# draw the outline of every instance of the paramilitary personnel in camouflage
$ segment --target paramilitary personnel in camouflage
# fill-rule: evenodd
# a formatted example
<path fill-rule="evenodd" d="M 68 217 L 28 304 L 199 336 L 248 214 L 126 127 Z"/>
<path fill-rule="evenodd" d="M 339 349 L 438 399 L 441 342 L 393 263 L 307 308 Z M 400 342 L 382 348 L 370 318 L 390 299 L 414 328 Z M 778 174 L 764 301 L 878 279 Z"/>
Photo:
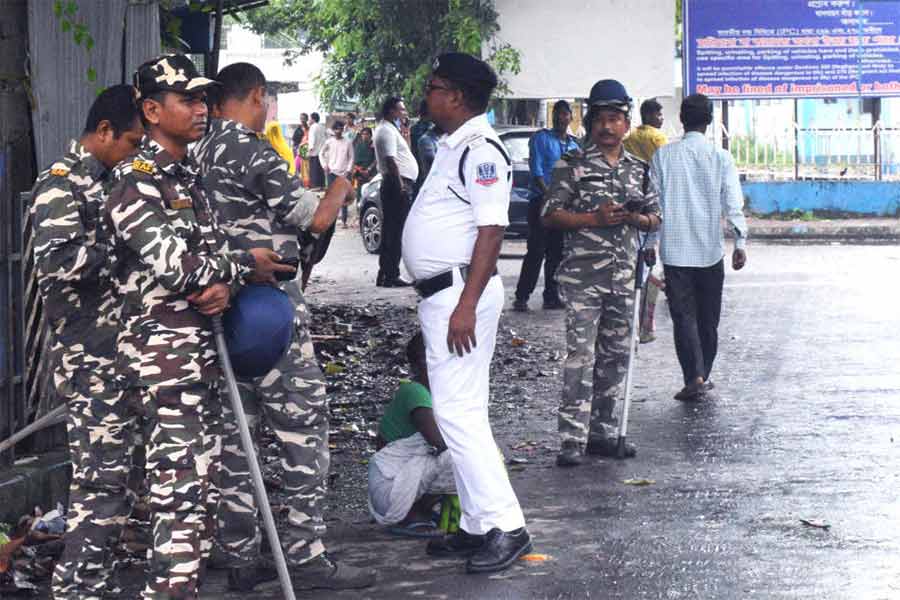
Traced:
<path fill-rule="evenodd" d="M 68 152 L 37 179 L 31 211 L 34 230 L 35 257 L 39 288 L 53 336 L 52 351 L 56 363 L 53 376 L 57 393 L 68 404 L 67 423 L 70 457 L 73 467 L 65 549 L 53 574 L 53 592 L 56 599 L 95 599 L 118 592 L 114 582 L 115 560 L 106 541 L 117 538 L 131 511 L 127 490 L 135 417 L 117 384 L 113 367 L 119 302 L 115 296 L 108 263 L 109 247 L 101 225 L 109 170 L 133 151 L 143 132 L 134 101 L 132 86 L 113 86 L 99 95 L 91 107 L 81 139 L 70 141 Z"/>
<path fill-rule="evenodd" d="M 220 115 L 195 151 L 206 187 L 213 197 L 218 219 L 227 234 L 232 247 L 247 250 L 258 248 L 274 249 L 284 260 L 299 259 L 297 239 L 302 232 L 322 233 L 332 225 L 345 198 L 352 198 L 352 187 L 343 177 L 330 187 L 320 204 L 317 195 L 303 189 L 298 178 L 290 176 L 287 163 L 258 132 L 264 130 L 266 114 L 265 77 L 254 65 L 239 63 L 227 67 L 217 76 Z M 247 416 L 265 417 L 281 443 L 285 495 L 289 506 L 287 527 L 280 536 L 296 588 L 325 587 L 334 589 L 364 587 L 374 582 L 374 572 L 336 563 L 328 558 L 321 538 L 326 530 L 322 513 L 329 462 L 328 437 L 328 410 L 324 378 L 315 358 L 310 331 L 310 317 L 297 280 L 278 284 L 295 305 L 294 336 L 288 351 L 267 375 L 239 383 Z M 230 587 L 246 591 L 275 574 L 268 565 L 256 566 L 261 538 L 247 460 L 243 452 L 236 423 L 226 407 L 219 485 L 221 497 L 217 518 L 216 544 L 231 561 Z"/>
<path fill-rule="evenodd" d="M 226 307 L 233 286 L 252 270 L 256 258 L 244 252 L 229 253 L 224 235 L 217 226 L 207 197 L 197 182 L 197 169 L 187 156 L 187 145 L 204 135 L 207 113 L 203 90 L 214 82 L 200 77 L 191 61 L 182 55 L 167 55 L 143 64 L 134 77 L 141 96 L 141 114 L 148 131 L 135 158 L 119 165 L 113 173 L 114 183 L 107 204 L 107 220 L 115 246 L 115 274 L 118 291 L 123 298 L 116 367 L 126 376 L 129 389 L 138 396 L 145 418 L 146 463 L 153 514 L 153 547 L 147 583 L 142 595 L 145 599 L 196 598 L 201 559 L 211 548 L 211 513 L 217 499 L 209 493 L 211 472 L 220 440 L 221 408 L 216 388 L 220 376 L 209 318 Z"/>
<path fill-rule="evenodd" d="M 613 415 L 616 399 L 621 395 L 628 357 L 639 230 L 653 231 L 661 224 L 658 195 L 649 178 L 647 164 L 624 151 L 622 140 L 628 131 L 631 101 L 620 82 L 604 80 L 596 84 L 590 94 L 590 108 L 586 121 L 589 131 L 583 152 L 564 157 L 555 167 L 552 187 L 543 213 L 546 226 L 566 230 L 565 254 L 556 275 L 566 304 L 567 356 L 564 369 L 564 385 L 558 420 L 562 445 L 556 464 L 564 466 L 580 465 L 586 445 L 587 453 L 615 456 L 617 420 Z M 630 445 L 625 452 L 632 457 L 636 450 Z"/>

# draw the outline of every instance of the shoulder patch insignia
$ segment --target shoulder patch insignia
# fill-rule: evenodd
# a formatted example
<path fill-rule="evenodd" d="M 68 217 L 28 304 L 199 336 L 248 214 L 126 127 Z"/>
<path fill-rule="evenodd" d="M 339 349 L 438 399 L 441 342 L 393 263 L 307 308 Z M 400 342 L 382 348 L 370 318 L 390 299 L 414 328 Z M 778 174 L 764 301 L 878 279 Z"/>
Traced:
<path fill-rule="evenodd" d="M 182 197 L 171 200 L 170 205 L 172 209 L 177 210 L 188 208 L 192 206 L 192 197 Z"/>
<path fill-rule="evenodd" d="M 50 170 L 50 175 L 55 176 L 67 177 L 69 173 L 69 169 L 62 167 L 55 167 Z"/>
<path fill-rule="evenodd" d="M 492 162 L 487 162 L 477 165 L 476 170 L 476 183 L 477 183 L 483 186 L 490 186 L 498 181 L 496 163 Z"/>
<path fill-rule="evenodd" d="M 155 174 L 155 166 L 153 163 L 145 161 L 139 159 L 135 159 L 132 163 L 133 170 L 144 173 L 149 174 Z"/>

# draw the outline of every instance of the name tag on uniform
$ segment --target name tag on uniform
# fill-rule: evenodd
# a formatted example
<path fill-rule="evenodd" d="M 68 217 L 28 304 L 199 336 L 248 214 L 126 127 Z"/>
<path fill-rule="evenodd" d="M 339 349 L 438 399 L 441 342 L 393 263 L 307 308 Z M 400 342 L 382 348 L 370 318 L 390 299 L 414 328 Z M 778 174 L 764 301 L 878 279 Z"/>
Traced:
<path fill-rule="evenodd" d="M 155 171 L 155 167 L 153 163 L 147 162 L 139 159 L 135 159 L 132 163 L 133 170 L 144 173 L 149 174 L 153 174 Z"/>
<path fill-rule="evenodd" d="M 182 197 L 180 198 L 176 198 L 170 201 L 171 208 L 176 210 L 188 208 L 192 207 L 192 197 Z"/>

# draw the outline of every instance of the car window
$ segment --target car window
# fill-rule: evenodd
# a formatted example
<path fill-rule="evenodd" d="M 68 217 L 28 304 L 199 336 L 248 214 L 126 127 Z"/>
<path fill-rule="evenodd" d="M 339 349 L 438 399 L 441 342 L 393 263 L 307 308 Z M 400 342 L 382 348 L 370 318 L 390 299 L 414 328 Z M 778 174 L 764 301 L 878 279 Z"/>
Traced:
<path fill-rule="evenodd" d="M 528 143 L 531 136 L 531 132 L 526 131 L 503 135 L 501 138 L 510 155 L 510 159 L 514 162 L 527 162 L 529 159 L 529 152 Z"/>
<path fill-rule="evenodd" d="M 526 169 L 513 169 L 513 187 L 528 188 L 530 184 L 530 171 Z"/>

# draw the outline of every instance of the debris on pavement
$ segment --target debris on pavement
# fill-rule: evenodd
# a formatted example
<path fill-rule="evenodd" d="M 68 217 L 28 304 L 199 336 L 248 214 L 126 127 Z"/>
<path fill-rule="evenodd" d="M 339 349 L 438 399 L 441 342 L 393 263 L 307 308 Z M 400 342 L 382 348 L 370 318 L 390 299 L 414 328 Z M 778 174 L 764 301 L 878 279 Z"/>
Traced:
<path fill-rule="evenodd" d="M 534 553 L 530 553 L 520 557 L 520 560 L 528 562 L 544 562 L 552 559 L 550 556 L 546 554 Z"/>
<path fill-rule="evenodd" d="M 819 529 L 828 530 L 831 528 L 831 525 L 822 520 L 815 519 L 811 519 L 799 518 L 800 522 L 806 526 Z"/>
<path fill-rule="evenodd" d="M 656 481 L 651 479 L 635 478 L 623 480 L 623 484 L 627 485 L 636 486 L 647 486 L 652 485 L 656 483 Z"/>

